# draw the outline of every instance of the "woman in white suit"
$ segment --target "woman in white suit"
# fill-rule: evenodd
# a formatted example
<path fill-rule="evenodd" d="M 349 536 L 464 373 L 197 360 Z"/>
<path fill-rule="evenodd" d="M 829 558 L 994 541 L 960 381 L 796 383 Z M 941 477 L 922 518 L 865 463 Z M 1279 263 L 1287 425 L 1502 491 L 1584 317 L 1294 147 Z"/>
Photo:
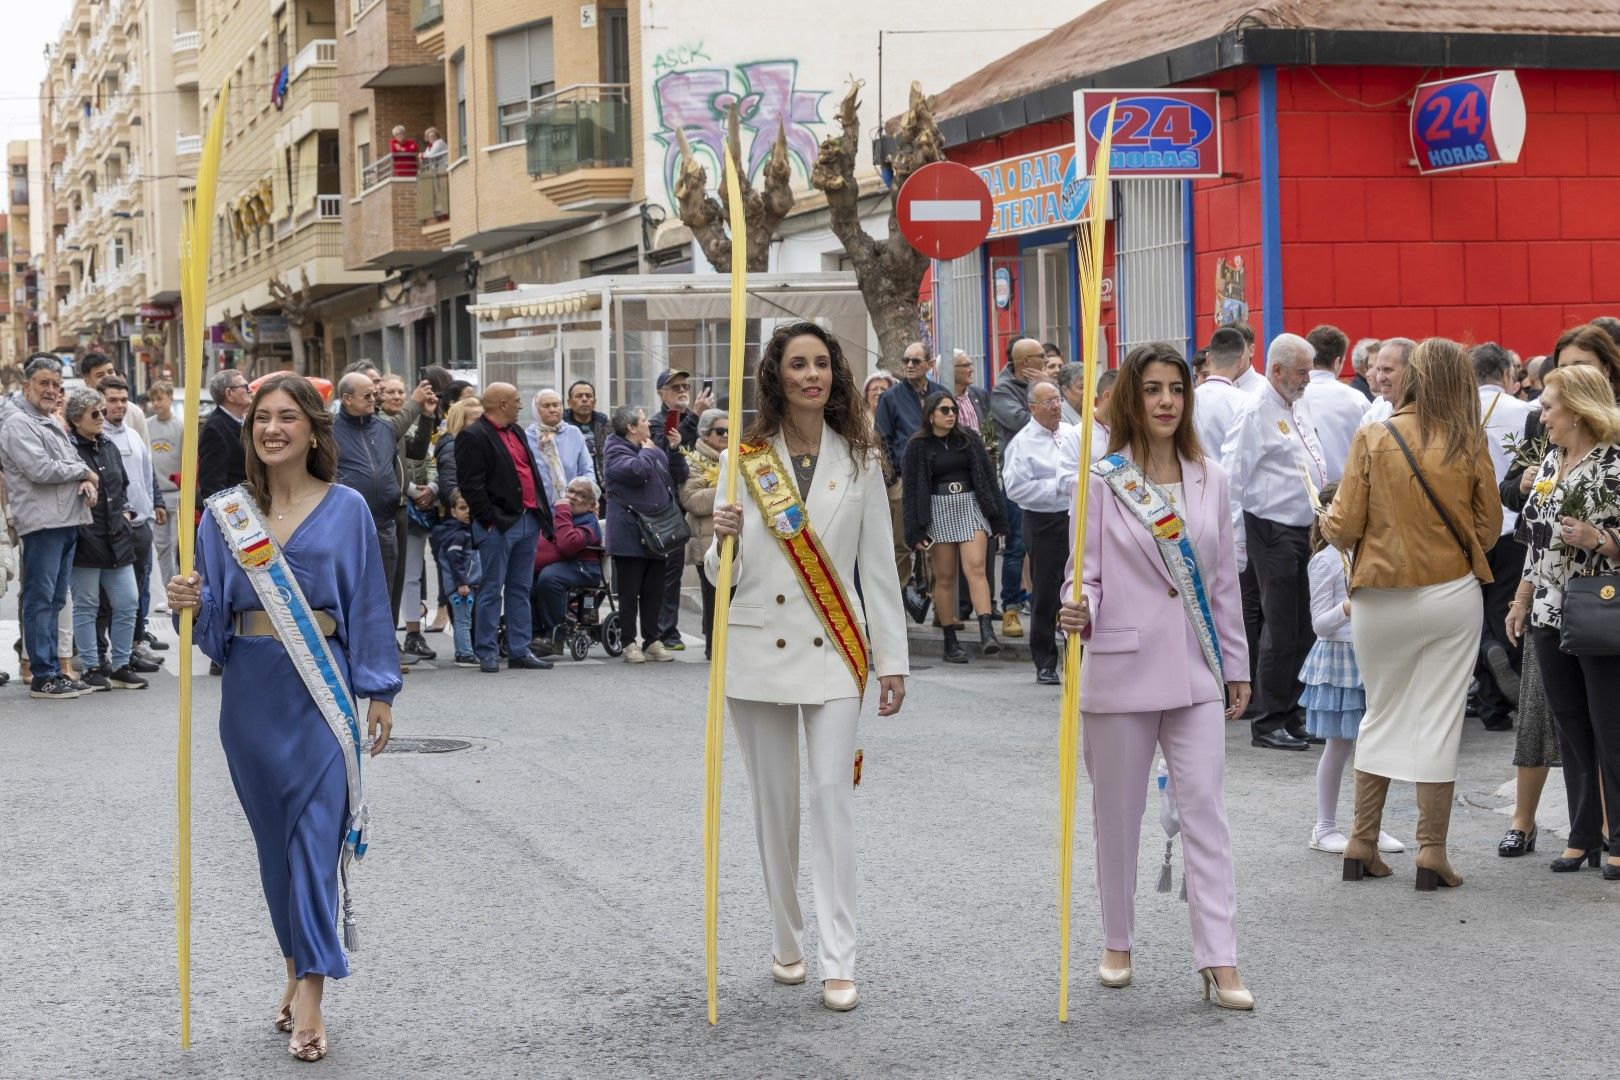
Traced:
<path fill-rule="evenodd" d="M 836 340 L 814 323 L 798 322 L 778 328 L 764 350 L 756 377 L 758 416 L 741 443 L 739 479 L 742 501 L 714 508 L 715 541 L 706 555 L 706 573 L 716 578 L 721 537 L 737 536 L 726 679 L 729 707 L 750 782 L 758 843 L 774 925 L 773 978 L 784 984 L 806 980 L 801 944 L 803 920 L 796 892 L 800 825 L 798 723 L 803 716 L 815 831 L 812 871 L 819 930 L 818 958 L 825 1006 L 842 1012 L 855 1008 L 856 879 L 852 776 L 857 723 L 869 675 L 878 679 L 878 716 L 898 714 L 904 698 L 908 661 L 904 615 L 893 577 L 892 532 L 880 445 L 869 423 L 866 406 Z M 864 597 L 855 592 L 856 572 L 867 585 Z"/>

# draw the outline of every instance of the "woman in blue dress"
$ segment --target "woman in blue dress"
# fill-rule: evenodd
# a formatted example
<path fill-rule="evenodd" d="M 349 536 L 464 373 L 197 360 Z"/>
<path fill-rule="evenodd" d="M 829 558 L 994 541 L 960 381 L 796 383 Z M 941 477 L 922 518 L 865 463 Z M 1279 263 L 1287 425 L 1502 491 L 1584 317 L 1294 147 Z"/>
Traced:
<path fill-rule="evenodd" d="M 293 1033 L 288 1052 L 309 1062 L 325 1056 L 326 1039 L 320 1011 L 325 979 L 346 977 L 348 970 L 338 931 L 339 866 L 350 815 L 346 751 L 304 684 L 286 648 L 272 632 L 258 595 L 211 511 L 202 514 L 193 576 L 170 578 L 167 591 L 171 609 L 195 608 L 195 641 L 222 668 L 220 735 L 235 788 L 255 838 L 261 877 L 273 927 L 286 965 L 286 986 L 275 1019 L 276 1030 Z M 392 727 L 391 702 L 402 686 L 378 541 L 367 504 L 356 491 L 332 484 L 337 459 L 331 417 L 311 382 L 288 373 L 268 378 L 253 398 L 244 430 L 247 481 L 237 493 L 254 505 L 325 634 L 332 657 L 353 698 L 370 699 L 366 723 L 372 757 L 383 749 Z"/>

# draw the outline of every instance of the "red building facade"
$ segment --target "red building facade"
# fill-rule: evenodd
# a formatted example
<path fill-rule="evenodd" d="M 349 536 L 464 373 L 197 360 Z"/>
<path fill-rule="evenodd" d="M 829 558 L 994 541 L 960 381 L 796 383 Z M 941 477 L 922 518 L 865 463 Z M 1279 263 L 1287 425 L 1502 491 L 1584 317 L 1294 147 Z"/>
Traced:
<path fill-rule="evenodd" d="M 1495 340 L 1527 357 L 1548 351 L 1561 330 L 1601 314 L 1620 314 L 1620 73 L 1608 70 L 1516 67 L 1528 118 L 1519 161 L 1437 175 L 1420 175 L 1409 136 L 1412 95 L 1417 84 L 1488 69 L 1483 66 L 1451 68 L 1341 64 L 1310 66 L 1240 64 L 1164 85 L 1219 88 L 1224 165 L 1221 179 L 1180 182 L 1184 209 L 1182 290 L 1184 325 L 1156 334 L 1197 345 L 1217 327 L 1218 268 L 1242 266 L 1241 300 L 1262 339 L 1331 322 L 1354 338 L 1443 335 L 1468 342 Z M 1072 142 L 1073 116 L 1055 116 L 982 139 L 960 138 L 974 123 L 945 122 L 950 158 L 975 166 Z M 994 307 L 989 269 L 997 259 L 1018 270 L 1012 259 L 1029 239 L 995 239 L 986 245 L 986 354 L 996 355 L 1025 312 Z M 1120 341 L 1142 340 L 1128 310 L 1107 308 L 1109 363 L 1118 363 Z M 1100 83 L 1134 89 L 1154 84 L 1106 73 Z M 1121 279 L 1115 292 L 1130 307 L 1131 282 Z M 1055 231 L 1038 238 L 1045 243 L 1073 242 Z M 1111 224 L 1109 270 L 1113 274 L 1116 222 Z M 1131 265 L 1123 259 L 1117 273 L 1128 279 Z"/>

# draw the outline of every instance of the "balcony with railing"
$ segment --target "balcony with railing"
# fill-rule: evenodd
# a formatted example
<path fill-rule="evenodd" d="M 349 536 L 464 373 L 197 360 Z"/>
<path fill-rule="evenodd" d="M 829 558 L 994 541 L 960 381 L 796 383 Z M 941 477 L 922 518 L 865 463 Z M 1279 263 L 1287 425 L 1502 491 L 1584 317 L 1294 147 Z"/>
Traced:
<path fill-rule="evenodd" d="M 203 136 L 199 134 L 183 134 L 177 134 L 176 141 L 176 153 L 178 157 L 183 158 L 192 157 L 200 155 L 203 145 Z"/>
<path fill-rule="evenodd" d="M 603 210 L 628 204 L 634 179 L 631 167 L 633 144 L 628 84 L 578 84 L 535 99 L 530 104 L 530 116 L 525 126 L 528 168 L 537 190 L 564 210 Z"/>
<path fill-rule="evenodd" d="M 171 44 L 176 85 L 186 87 L 198 85 L 198 59 L 201 41 L 200 31 L 174 32 Z"/>
<path fill-rule="evenodd" d="M 343 35 L 339 42 L 340 65 L 344 71 L 365 73 L 361 85 L 370 88 L 443 85 L 445 77 L 441 51 L 420 45 L 413 30 L 413 11 L 409 0 L 353 0 L 366 6 L 354 15 L 354 32 Z"/>
<path fill-rule="evenodd" d="M 331 39 L 319 39 L 308 43 L 296 54 L 288 66 L 288 87 L 282 115 L 290 120 L 301 115 L 308 106 L 315 103 L 337 102 L 336 56 L 337 42 Z"/>
<path fill-rule="evenodd" d="M 388 154 L 362 171 L 364 188 L 344 214 L 344 263 L 349 270 L 382 269 L 419 265 L 441 258 L 445 238 L 426 239 L 421 225 L 425 208 L 418 205 L 421 198 L 432 199 L 431 178 L 420 173 L 415 155 L 407 155 L 397 162 Z M 438 180 L 445 181 L 449 178 L 439 173 Z"/>
<path fill-rule="evenodd" d="M 416 180 L 418 217 L 424 229 L 449 220 L 450 214 L 450 192 L 449 173 L 442 168 L 443 157 L 432 163 L 438 167 L 430 167 L 430 159 L 424 161 L 423 168 Z"/>
<path fill-rule="evenodd" d="M 411 7 L 412 29 L 419 33 L 428 29 L 443 20 L 443 0 L 411 0 Z"/>

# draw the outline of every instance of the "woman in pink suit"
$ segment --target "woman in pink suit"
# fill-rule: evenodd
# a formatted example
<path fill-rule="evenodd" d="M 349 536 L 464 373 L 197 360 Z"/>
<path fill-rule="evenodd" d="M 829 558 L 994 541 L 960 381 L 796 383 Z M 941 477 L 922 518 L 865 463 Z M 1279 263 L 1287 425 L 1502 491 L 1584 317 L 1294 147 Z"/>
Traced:
<path fill-rule="evenodd" d="M 1252 1010 L 1254 1000 L 1236 973 L 1235 890 L 1232 851 L 1223 798 L 1224 720 L 1239 719 L 1250 700 L 1249 668 L 1225 471 L 1203 454 L 1194 431 L 1192 376 L 1180 352 L 1165 342 L 1133 349 L 1120 368 L 1112 399 L 1108 456 L 1091 468 L 1082 599 L 1064 601 L 1060 625 L 1086 641 L 1081 681 L 1084 760 L 1092 786 L 1098 887 L 1106 947 L 1099 966 L 1099 981 L 1110 988 L 1129 985 L 1139 840 L 1155 747 L 1162 747 L 1179 805 L 1195 960 L 1203 979 L 1205 999 L 1225 1008 Z M 1062 595 L 1072 593 L 1072 560 Z"/>

